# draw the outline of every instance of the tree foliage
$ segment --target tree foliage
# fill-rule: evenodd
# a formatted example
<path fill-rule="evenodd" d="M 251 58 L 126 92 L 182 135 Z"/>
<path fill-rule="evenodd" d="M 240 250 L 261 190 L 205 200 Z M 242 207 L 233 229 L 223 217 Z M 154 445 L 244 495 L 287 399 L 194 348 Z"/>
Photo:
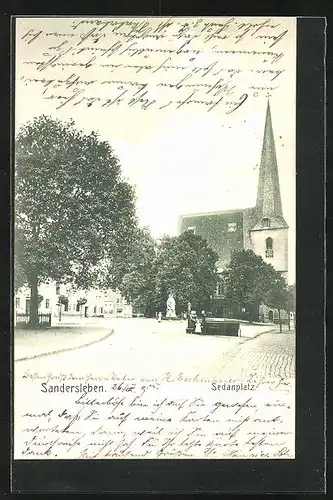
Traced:
<path fill-rule="evenodd" d="M 69 298 L 68 297 L 64 295 L 60 295 L 58 299 L 58 303 L 62 305 L 68 305 L 69 301 Z"/>
<path fill-rule="evenodd" d="M 291 311 L 295 313 L 296 309 L 296 285 L 294 284 L 289 286 L 288 287 L 287 305 L 288 311 Z"/>
<path fill-rule="evenodd" d="M 172 292 L 176 301 L 176 308 L 177 314 L 187 310 L 187 303 L 191 302 L 193 308 L 207 308 L 210 298 L 216 287 L 216 272 L 215 265 L 219 256 L 209 247 L 206 241 L 188 231 L 177 237 L 164 236 L 156 243 L 145 228 L 140 234 L 136 251 L 133 256 L 133 260 L 128 272 L 124 277 L 120 290 L 127 299 L 138 309 L 146 315 L 154 315 L 157 311 L 165 312 L 168 295 Z"/>
<path fill-rule="evenodd" d="M 161 241 L 157 249 L 156 264 L 155 308 L 164 312 L 167 298 L 171 291 L 176 299 L 176 307 L 177 313 L 187 310 L 187 305 L 190 301 L 193 309 L 202 309 L 207 308 L 211 297 L 216 287 L 216 264 L 218 260 L 218 255 L 208 246 L 207 241 L 194 233 L 187 231 L 176 237 L 165 236 Z"/>
<path fill-rule="evenodd" d="M 133 246 L 132 253 L 128 261 L 128 266 L 121 283 L 118 288 L 126 300 L 130 302 L 135 310 L 139 311 L 148 316 L 154 315 L 155 307 L 154 295 L 156 283 L 156 242 L 152 237 L 147 228 L 139 228 L 137 232 L 136 240 Z"/>
<path fill-rule="evenodd" d="M 87 298 L 85 297 L 81 297 L 77 300 L 77 304 L 80 306 L 81 306 L 87 303 Z"/>
<path fill-rule="evenodd" d="M 18 255 L 15 248 L 14 253 L 14 292 L 17 293 L 20 288 L 27 285 L 28 283 L 27 278 L 24 271 L 20 261 L 18 258 Z"/>
<path fill-rule="evenodd" d="M 135 207 L 135 198 L 133 189 L 122 177 L 120 164 L 109 143 L 101 140 L 95 132 L 86 134 L 76 128 L 73 121 L 66 123 L 42 116 L 23 126 L 17 134 L 15 157 L 15 256 L 20 272 L 25 278 L 31 289 L 31 309 L 32 321 L 36 321 L 36 290 L 39 283 L 51 279 L 61 282 L 70 282 L 81 288 L 86 288 L 95 284 L 113 286 L 121 277 L 113 273 L 113 264 L 119 262 L 124 266 L 137 226 Z"/>
<path fill-rule="evenodd" d="M 241 307 L 244 306 L 250 312 L 252 320 L 257 319 L 259 307 L 260 304 L 263 303 L 275 308 L 281 309 L 285 307 L 286 303 L 286 282 L 279 272 L 275 270 L 273 266 L 267 263 L 259 256 L 251 250 L 241 250 L 232 254 L 231 261 L 222 275 L 222 279 L 224 292 L 224 298 L 233 304 Z"/>

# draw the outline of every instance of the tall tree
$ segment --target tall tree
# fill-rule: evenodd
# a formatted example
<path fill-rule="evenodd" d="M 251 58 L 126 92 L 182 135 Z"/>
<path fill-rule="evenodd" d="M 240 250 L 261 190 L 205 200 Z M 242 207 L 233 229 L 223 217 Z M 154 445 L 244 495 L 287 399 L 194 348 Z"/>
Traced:
<path fill-rule="evenodd" d="M 266 296 L 266 304 L 271 307 L 278 309 L 278 315 L 280 332 L 282 332 L 282 327 L 281 310 L 287 310 L 289 315 L 288 305 L 290 298 L 290 294 L 286 286 L 285 282 L 283 283 L 277 280 L 272 282 L 271 287 L 269 292 Z"/>
<path fill-rule="evenodd" d="M 296 285 L 294 284 L 289 286 L 288 287 L 288 307 L 289 311 L 291 311 L 295 313 L 296 309 Z"/>
<path fill-rule="evenodd" d="M 16 249 L 14 251 L 14 284 L 13 289 L 14 287 L 14 291 L 16 294 L 18 290 L 25 285 L 27 285 L 27 278 L 24 271 L 22 266 L 18 257 L 18 253 L 15 251 Z"/>
<path fill-rule="evenodd" d="M 43 115 L 21 127 L 17 135 L 15 155 L 15 257 L 31 291 L 31 324 L 38 323 L 38 283 L 51 279 L 60 282 L 71 282 L 82 289 L 102 282 L 107 286 L 114 286 L 121 281 L 120 271 L 124 269 L 137 228 L 137 220 L 135 210 L 135 198 L 133 188 L 123 179 L 120 164 L 109 143 L 101 140 L 95 132 L 86 134 L 76 128 L 74 122 L 62 122 Z M 118 274 L 113 272 L 113 268 L 118 270 Z"/>
<path fill-rule="evenodd" d="M 126 300 L 130 302 L 135 310 L 142 312 L 146 316 L 153 316 L 155 311 L 154 296 L 156 281 L 156 242 L 151 235 L 148 228 L 140 228 L 137 232 L 137 236 L 132 251 L 131 256 L 129 256 L 127 269 L 124 275 L 121 283 L 118 288 Z"/>
<path fill-rule="evenodd" d="M 156 261 L 156 266 L 155 306 L 156 310 L 165 310 L 168 293 L 173 292 L 176 302 L 176 309 L 178 313 L 186 311 L 188 302 L 191 302 L 193 308 L 199 310 L 209 308 L 210 298 L 216 287 L 217 276 L 216 273 L 216 264 L 218 260 L 218 255 L 208 245 L 206 240 L 194 234 L 189 230 L 179 236 L 175 237 L 166 236 L 162 238 L 157 250 Z"/>
<path fill-rule="evenodd" d="M 246 307 L 250 314 L 250 320 L 258 320 L 259 304 L 264 303 L 277 308 L 281 308 L 285 302 L 286 282 L 279 272 L 275 270 L 273 266 L 267 263 L 259 256 L 251 250 L 241 250 L 232 254 L 231 261 L 222 275 L 224 298 L 234 305 L 241 307 Z"/>
<path fill-rule="evenodd" d="M 296 323 L 296 285 L 294 284 L 289 286 L 288 285 L 287 292 L 286 304 L 286 308 L 288 315 L 288 328 L 290 331 L 291 327 L 291 313 L 293 313 L 293 326 L 295 329 Z"/>

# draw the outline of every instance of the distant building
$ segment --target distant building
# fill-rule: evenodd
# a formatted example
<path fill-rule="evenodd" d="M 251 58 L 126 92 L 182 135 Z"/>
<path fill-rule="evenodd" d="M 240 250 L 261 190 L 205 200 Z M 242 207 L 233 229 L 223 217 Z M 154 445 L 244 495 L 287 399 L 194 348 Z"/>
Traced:
<path fill-rule="evenodd" d="M 277 162 L 270 107 L 269 101 L 267 107 L 258 183 L 256 205 L 251 208 L 181 215 L 179 221 L 179 233 L 189 230 L 206 239 L 210 247 L 216 251 L 219 256 L 218 268 L 221 273 L 230 261 L 232 252 L 244 249 L 251 249 L 282 274 L 287 282 L 288 276 L 288 226 L 283 215 Z M 217 289 L 215 296 L 216 307 L 223 316 L 232 313 L 228 309 L 228 305 L 218 298 L 222 296 L 222 291 Z M 277 311 L 270 310 L 263 305 L 260 312 L 267 319 L 276 319 Z"/>
<path fill-rule="evenodd" d="M 39 310 L 39 314 L 49 314 L 57 320 L 60 318 L 81 317 L 132 317 L 132 308 L 118 291 L 103 291 L 95 289 L 73 291 L 70 285 L 61 284 L 59 285 L 54 282 L 48 284 L 42 283 L 39 287 L 38 292 L 40 297 Z M 30 314 L 30 289 L 27 287 L 22 287 L 17 293 L 15 297 L 15 318 L 17 314 Z"/>
<path fill-rule="evenodd" d="M 57 309 L 56 305 L 58 301 L 57 294 L 57 289 L 54 283 L 47 284 L 45 283 L 41 283 L 38 289 L 38 293 L 40 298 L 39 307 L 39 313 L 43 314 L 47 314 L 51 313 L 52 317 L 53 316 L 57 315 Z M 26 287 L 21 287 L 17 292 L 15 296 L 15 314 L 30 314 L 30 288 Z"/>

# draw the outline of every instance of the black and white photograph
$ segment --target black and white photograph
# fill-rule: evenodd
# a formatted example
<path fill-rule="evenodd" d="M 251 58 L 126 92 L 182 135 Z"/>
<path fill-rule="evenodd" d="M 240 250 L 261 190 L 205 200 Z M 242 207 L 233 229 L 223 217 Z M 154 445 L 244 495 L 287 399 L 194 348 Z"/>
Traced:
<path fill-rule="evenodd" d="M 296 223 L 296 17 L 19 17 L 15 17 L 14 278 L 14 460 L 166 459 L 295 459 Z"/>

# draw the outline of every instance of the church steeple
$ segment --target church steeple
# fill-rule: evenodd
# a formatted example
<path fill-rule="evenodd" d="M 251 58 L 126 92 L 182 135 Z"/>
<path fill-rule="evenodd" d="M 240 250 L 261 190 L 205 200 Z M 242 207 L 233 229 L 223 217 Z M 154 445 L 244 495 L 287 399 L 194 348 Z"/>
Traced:
<path fill-rule="evenodd" d="M 257 216 L 259 220 L 258 224 L 252 229 L 261 229 L 261 221 L 269 219 L 270 223 L 274 223 L 274 227 L 288 227 L 283 217 L 279 180 L 278 169 L 275 146 L 270 106 L 268 99 L 262 148 L 259 175 L 259 179 L 257 191 L 257 198 L 256 202 Z"/>

